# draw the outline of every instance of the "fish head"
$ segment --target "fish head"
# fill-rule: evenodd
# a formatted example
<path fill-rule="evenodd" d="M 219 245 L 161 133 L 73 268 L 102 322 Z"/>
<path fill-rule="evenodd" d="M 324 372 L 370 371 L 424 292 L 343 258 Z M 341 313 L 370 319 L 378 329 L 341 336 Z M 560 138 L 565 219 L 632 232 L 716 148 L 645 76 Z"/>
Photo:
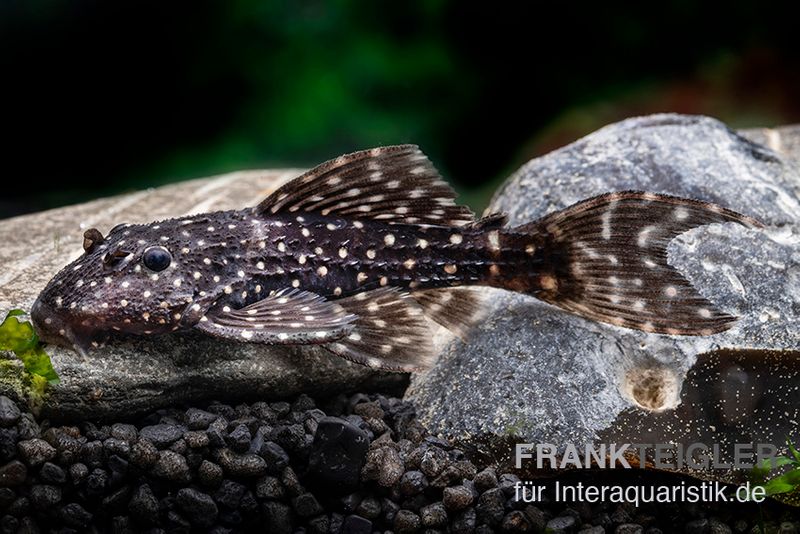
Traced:
<path fill-rule="evenodd" d="M 82 353 L 101 344 L 112 331 L 136 334 L 158 334 L 178 330 L 185 310 L 194 303 L 203 281 L 193 278 L 193 266 L 187 253 L 190 240 L 181 236 L 180 221 L 171 220 L 147 224 L 122 224 L 115 226 L 105 237 L 95 228 L 84 233 L 83 254 L 56 274 L 37 298 L 31 311 L 32 322 L 40 340 L 73 348 Z"/>

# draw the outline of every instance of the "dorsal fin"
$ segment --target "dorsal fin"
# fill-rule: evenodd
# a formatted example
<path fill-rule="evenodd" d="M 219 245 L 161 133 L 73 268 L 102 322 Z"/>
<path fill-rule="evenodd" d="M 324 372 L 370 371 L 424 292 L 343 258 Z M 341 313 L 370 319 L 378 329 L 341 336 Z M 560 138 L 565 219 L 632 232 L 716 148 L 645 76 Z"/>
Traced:
<path fill-rule="evenodd" d="M 414 224 L 444 226 L 459 226 L 473 222 L 474 216 L 468 207 L 456 205 L 454 200 L 456 195 L 452 188 L 444 182 L 428 158 L 414 144 L 374 148 L 341 156 L 318 166 L 281 187 L 257 206 L 256 210 L 267 215 L 288 212 L 308 212 L 362 219 L 375 219 L 391 224 Z"/>
<path fill-rule="evenodd" d="M 469 224 L 471 228 L 477 230 L 486 230 L 504 227 L 507 222 L 507 215 L 503 213 L 490 213 Z"/>

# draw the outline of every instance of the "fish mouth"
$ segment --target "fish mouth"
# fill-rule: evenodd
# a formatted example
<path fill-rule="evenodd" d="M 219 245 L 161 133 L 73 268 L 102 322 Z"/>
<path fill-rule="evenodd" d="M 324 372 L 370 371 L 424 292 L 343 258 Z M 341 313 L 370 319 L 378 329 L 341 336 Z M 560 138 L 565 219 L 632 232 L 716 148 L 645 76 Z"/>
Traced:
<path fill-rule="evenodd" d="M 41 299 L 37 299 L 31 310 L 31 321 L 34 331 L 41 342 L 50 345 L 55 345 L 71 349 L 85 357 L 91 349 L 100 347 L 108 337 L 107 333 L 85 328 L 76 328 L 71 320 L 51 310 Z"/>

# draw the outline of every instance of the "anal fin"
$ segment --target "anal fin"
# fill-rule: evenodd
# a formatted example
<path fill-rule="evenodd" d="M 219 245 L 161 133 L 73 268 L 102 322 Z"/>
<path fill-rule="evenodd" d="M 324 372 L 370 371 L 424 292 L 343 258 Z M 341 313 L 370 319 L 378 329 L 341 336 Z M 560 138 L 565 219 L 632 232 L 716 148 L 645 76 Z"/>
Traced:
<path fill-rule="evenodd" d="M 437 323 L 463 339 L 476 320 L 481 303 L 481 295 L 478 291 L 468 288 L 448 288 L 446 289 L 435 289 L 415 291 L 411 295 L 421 307 L 425 315 Z"/>
<path fill-rule="evenodd" d="M 396 288 L 383 288 L 361 293 L 335 301 L 345 310 L 356 317 L 353 330 L 346 336 L 332 343 L 322 345 L 328 350 L 344 358 L 359 364 L 390 371 L 409 372 L 426 368 L 431 365 L 433 356 L 430 331 L 426 323 L 421 309 L 410 295 Z"/>

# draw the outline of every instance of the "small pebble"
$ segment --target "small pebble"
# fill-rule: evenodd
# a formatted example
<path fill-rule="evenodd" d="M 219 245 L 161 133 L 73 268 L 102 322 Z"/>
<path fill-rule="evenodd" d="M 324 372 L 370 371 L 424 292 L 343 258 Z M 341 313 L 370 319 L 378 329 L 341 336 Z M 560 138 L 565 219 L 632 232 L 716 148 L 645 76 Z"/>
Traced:
<path fill-rule="evenodd" d="M 177 425 L 167 424 L 157 424 L 142 428 L 139 432 L 139 437 L 148 440 L 159 449 L 164 449 L 176 441 L 181 438 L 186 429 Z"/>
<path fill-rule="evenodd" d="M 181 488 L 176 495 L 176 501 L 178 505 L 185 514 L 190 523 L 202 528 L 206 528 L 210 527 L 215 523 L 218 513 L 217 505 L 209 495 L 192 488 Z"/>
<path fill-rule="evenodd" d="M 20 460 L 14 460 L 4 465 L 0 466 L 0 486 L 9 487 L 17 486 L 22 484 L 26 481 L 28 472 L 27 467 Z"/>
<path fill-rule="evenodd" d="M 35 467 L 41 465 L 45 462 L 54 459 L 57 453 L 56 449 L 43 439 L 35 438 L 33 439 L 20 441 L 17 446 L 21 458 L 30 466 Z"/>
<path fill-rule="evenodd" d="M 231 405 L 213 402 L 208 408 L 160 409 L 132 422 L 81 423 L 76 426 L 41 426 L 32 415 L 0 399 L 0 532 L 56 532 L 62 534 L 81 532 L 152 533 L 199 531 L 220 534 L 256 531 L 315 534 L 392 532 L 405 533 L 577 532 L 595 534 L 602 532 L 658 534 L 672 531 L 715 534 L 748 533 L 756 526 L 745 506 L 716 505 L 712 510 L 688 503 L 635 508 L 629 505 L 576 503 L 569 506 L 548 501 L 531 504 L 514 498 L 518 476 L 489 467 L 478 471 L 463 449 L 429 435 L 414 417 L 414 408 L 400 399 L 376 395 L 340 395 L 319 405 L 308 395 L 285 401 Z M 781 510 L 780 521 L 769 519 L 768 530 L 788 534 L 796 532 L 797 512 L 771 501 L 769 513 Z"/>
<path fill-rule="evenodd" d="M 443 494 L 443 503 L 446 509 L 450 511 L 457 511 L 468 507 L 473 501 L 473 494 L 470 489 L 462 485 L 463 486 L 457 486 L 445 488 Z"/>
<path fill-rule="evenodd" d="M 8 428 L 16 424 L 19 419 L 20 419 L 21 413 L 15 402 L 8 397 L 0 394 L 0 427 Z"/>
<path fill-rule="evenodd" d="M 190 471 L 185 458 L 179 454 L 168 450 L 159 451 L 157 460 L 151 471 L 154 476 L 173 482 L 180 483 L 187 483 L 191 478 Z"/>

